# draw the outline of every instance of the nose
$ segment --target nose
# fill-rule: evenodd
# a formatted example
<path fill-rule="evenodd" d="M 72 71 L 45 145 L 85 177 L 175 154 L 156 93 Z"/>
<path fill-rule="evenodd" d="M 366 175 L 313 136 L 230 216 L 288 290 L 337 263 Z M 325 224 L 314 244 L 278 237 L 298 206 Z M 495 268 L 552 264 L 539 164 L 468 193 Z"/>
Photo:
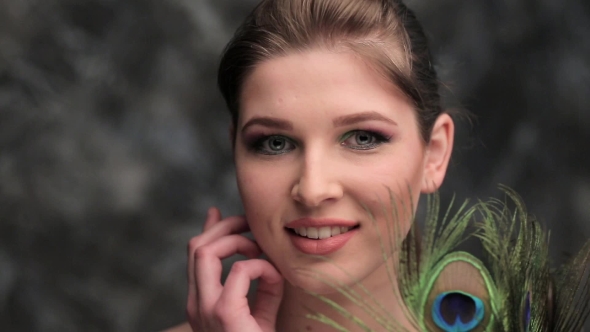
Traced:
<path fill-rule="evenodd" d="M 337 200 L 343 196 L 343 189 L 341 184 L 338 179 L 337 172 L 334 165 L 330 163 L 329 157 L 316 154 L 313 156 L 308 155 L 302 160 L 299 174 L 300 174 L 292 188 L 291 194 L 294 200 L 309 208 L 317 208 L 325 202 Z"/>

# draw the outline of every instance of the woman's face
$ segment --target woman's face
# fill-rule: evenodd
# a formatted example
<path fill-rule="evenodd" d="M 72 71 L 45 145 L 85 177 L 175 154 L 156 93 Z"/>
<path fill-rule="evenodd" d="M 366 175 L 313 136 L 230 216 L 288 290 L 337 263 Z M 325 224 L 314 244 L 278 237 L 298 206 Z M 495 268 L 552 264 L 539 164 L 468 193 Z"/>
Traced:
<path fill-rule="evenodd" d="M 272 59 L 259 64 L 244 83 L 234 148 L 238 184 L 248 222 L 255 238 L 270 260 L 290 283 L 308 289 L 324 292 L 328 289 L 321 282 L 297 273 L 298 269 L 306 268 L 336 276 L 338 270 L 331 264 L 317 259 L 314 255 L 326 256 L 357 280 L 363 280 L 383 264 L 379 235 L 362 204 L 374 211 L 381 234 L 388 230 L 380 202 L 389 202 L 388 187 L 398 199 L 398 211 L 414 211 L 420 192 L 436 190 L 442 180 L 450 152 L 434 151 L 440 145 L 435 132 L 431 142 L 426 145 L 421 138 L 415 112 L 407 98 L 355 54 L 313 50 Z M 435 124 L 435 131 L 446 130 L 447 145 L 452 145 L 452 122 L 449 118 L 445 125 Z M 409 224 L 409 212 L 398 220 L 398 233 L 405 235 Z M 442 177 L 434 173 L 442 167 Z"/>

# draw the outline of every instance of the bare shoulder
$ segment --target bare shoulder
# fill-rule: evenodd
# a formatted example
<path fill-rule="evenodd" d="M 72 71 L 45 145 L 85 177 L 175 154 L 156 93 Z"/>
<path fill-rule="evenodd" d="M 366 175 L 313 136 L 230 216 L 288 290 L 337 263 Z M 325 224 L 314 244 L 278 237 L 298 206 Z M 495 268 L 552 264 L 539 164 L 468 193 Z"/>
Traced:
<path fill-rule="evenodd" d="M 187 323 L 183 323 L 183 324 L 175 326 L 165 330 L 161 331 L 162 332 L 193 332 L 189 324 Z"/>

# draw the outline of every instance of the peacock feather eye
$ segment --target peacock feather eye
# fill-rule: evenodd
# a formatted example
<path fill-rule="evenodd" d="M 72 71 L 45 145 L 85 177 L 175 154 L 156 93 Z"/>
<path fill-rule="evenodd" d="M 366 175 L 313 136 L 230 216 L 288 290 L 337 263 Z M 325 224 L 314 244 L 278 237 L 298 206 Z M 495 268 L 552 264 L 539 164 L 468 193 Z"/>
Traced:
<path fill-rule="evenodd" d="M 459 291 L 442 292 L 436 297 L 432 307 L 432 318 L 436 325 L 444 331 L 449 332 L 464 332 L 471 331 L 481 323 L 484 317 L 485 313 L 484 305 L 481 299 L 466 293 Z"/>
<path fill-rule="evenodd" d="M 455 252 L 445 256 L 430 273 L 424 289 L 422 329 L 426 331 L 439 332 L 480 332 L 489 331 L 494 322 L 492 311 L 493 299 L 496 293 L 489 274 L 481 262 L 473 256 L 464 252 Z"/>

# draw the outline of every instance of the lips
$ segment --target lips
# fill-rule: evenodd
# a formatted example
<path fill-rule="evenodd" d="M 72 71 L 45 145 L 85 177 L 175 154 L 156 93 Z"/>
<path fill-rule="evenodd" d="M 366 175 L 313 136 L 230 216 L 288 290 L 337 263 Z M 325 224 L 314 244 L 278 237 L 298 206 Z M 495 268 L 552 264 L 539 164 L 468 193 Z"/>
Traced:
<path fill-rule="evenodd" d="M 302 227 L 293 229 L 294 232 L 299 235 L 305 237 L 312 239 L 324 239 L 348 232 L 351 228 L 349 227 L 331 226 L 327 226 L 318 228 L 314 227 Z"/>
<path fill-rule="evenodd" d="M 318 255 L 328 255 L 342 248 L 358 231 L 358 223 L 349 220 L 335 219 L 321 219 L 303 218 L 289 222 L 286 226 L 290 239 L 294 247 L 305 254 Z"/>
<path fill-rule="evenodd" d="M 327 218 L 303 218 L 294 220 L 286 224 L 285 227 L 293 229 L 297 228 L 306 227 L 317 227 L 315 228 L 336 226 L 343 227 L 354 227 L 358 225 L 358 222 L 343 219 Z"/>

